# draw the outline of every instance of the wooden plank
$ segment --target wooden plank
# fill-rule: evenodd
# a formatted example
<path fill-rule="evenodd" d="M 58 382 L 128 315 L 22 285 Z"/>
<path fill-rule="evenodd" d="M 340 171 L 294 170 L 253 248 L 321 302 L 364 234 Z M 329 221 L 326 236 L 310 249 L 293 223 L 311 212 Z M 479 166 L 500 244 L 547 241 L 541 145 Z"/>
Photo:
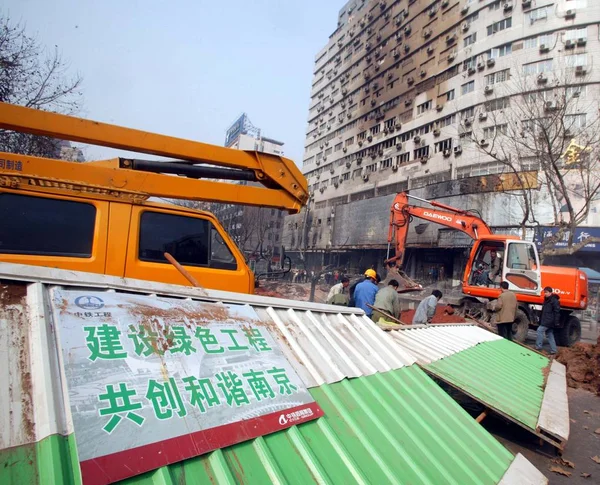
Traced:
<path fill-rule="evenodd" d="M 570 426 L 567 387 L 565 372 L 565 366 L 557 361 L 553 361 L 551 365 L 544 392 L 541 409 L 537 424 L 538 432 L 547 433 L 558 438 L 564 442 L 568 439 L 570 431 Z"/>

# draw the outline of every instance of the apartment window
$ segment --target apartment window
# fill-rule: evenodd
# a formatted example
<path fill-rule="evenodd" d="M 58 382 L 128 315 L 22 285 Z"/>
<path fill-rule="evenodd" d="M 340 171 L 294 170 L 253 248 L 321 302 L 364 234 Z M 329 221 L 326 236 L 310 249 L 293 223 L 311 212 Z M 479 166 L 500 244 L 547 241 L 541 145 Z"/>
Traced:
<path fill-rule="evenodd" d="M 393 162 L 392 158 L 387 158 L 389 159 L 382 160 L 380 163 L 380 169 L 384 169 L 389 168 L 391 167 Z"/>
<path fill-rule="evenodd" d="M 395 118 L 393 117 L 385 121 L 385 128 L 389 130 L 393 128 L 395 125 Z"/>
<path fill-rule="evenodd" d="M 380 124 L 378 124 L 370 128 L 370 133 L 373 135 L 378 134 L 380 131 Z"/>
<path fill-rule="evenodd" d="M 436 143 L 435 144 L 435 153 L 443 152 L 447 150 L 451 150 L 452 148 L 452 140 L 453 139 L 449 138 Z"/>
<path fill-rule="evenodd" d="M 586 96 L 587 91 L 586 86 L 573 86 L 571 87 L 566 88 L 566 96 L 569 100 L 570 99 L 574 97 L 578 97 L 585 98 Z"/>
<path fill-rule="evenodd" d="M 523 65 L 523 74 L 527 76 L 528 75 L 533 75 L 552 71 L 552 67 L 553 63 L 551 58 L 547 60 L 544 60 L 539 62 L 527 64 Z"/>
<path fill-rule="evenodd" d="M 362 174 L 362 169 L 358 168 L 360 169 L 355 169 L 352 173 L 352 177 L 353 179 L 361 176 Z"/>
<path fill-rule="evenodd" d="M 546 6 L 539 8 L 529 11 L 528 16 L 531 24 L 535 23 L 536 21 L 546 19 L 548 15 L 548 8 L 549 7 Z"/>
<path fill-rule="evenodd" d="M 353 144 L 354 144 L 354 137 L 351 137 L 345 140 L 345 146 L 349 146 Z"/>
<path fill-rule="evenodd" d="M 397 157 L 398 164 L 410 162 L 410 152 L 405 152 Z"/>
<path fill-rule="evenodd" d="M 471 23 L 479 19 L 479 12 L 476 12 L 470 15 L 466 18 L 466 22 L 470 24 Z"/>
<path fill-rule="evenodd" d="M 330 155 L 332 152 L 332 148 L 327 148 L 325 151 L 324 155 L 325 153 L 325 157 L 326 156 Z"/>
<path fill-rule="evenodd" d="M 488 53 L 488 59 L 494 59 L 505 56 L 512 53 L 512 44 L 507 44 L 491 49 Z"/>
<path fill-rule="evenodd" d="M 441 128 L 454 124 L 456 121 L 456 115 L 454 114 L 446 117 L 438 121 L 437 125 L 440 129 Z"/>
<path fill-rule="evenodd" d="M 483 138 L 485 139 L 489 139 L 494 138 L 496 134 L 500 134 L 505 135 L 507 134 L 507 124 L 500 124 L 502 125 L 498 125 L 484 128 L 483 133 Z"/>
<path fill-rule="evenodd" d="M 476 66 L 477 61 L 476 57 L 472 57 L 468 59 L 467 58 L 464 62 L 463 60 L 463 70 L 467 70 L 470 68 L 475 68 Z"/>
<path fill-rule="evenodd" d="M 417 114 L 422 114 L 431 109 L 432 107 L 432 100 L 429 100 L 417 106 Z"/>
<path fill-rule="evenodd" d="M 475 87 L 474 88 L 475 84 L 474 80 L 466 83 L 461 86 L 461 95 L 464 95 L 474 91 Z"/>
<path fill-rule="evenodd" d="M 340 151 L 342 149 L 343 143 L 339 143 L 335 145 L 334 150 L 336 152 Z"/>
<path fill-rule="evenodd" d="M 583 27 L 585 28 L 567 30 L 565 33 L 564 39 L 566 40 L 570 40 L 574 41 L 578 39 L 587 39 L 588 36 L 587 31 L 587 27 Z"/>
<path fill-rule="evenodd" d="M 506 97 L 505 98 L 501 98 L 492 100 L 487 102 L 484 104 L 486 111 L 490 112 L 493 111 L 505 109 L 509 107 L 509 99 L 510 98 Z"/>
<path fill-rule="evenodd" d="M 350 179 L 350 172 L 346 172 L 341 175 L 341 179 L 342 181 L 346 181 Z"/>
<path fill-rule="evenodd" d="M 565 56 L 565 62 L 566 66 L 570 67 L 583 66 L 587 64 L 587 54 L 577 54 L 575 55 Z"/>
<path fill-rule="evenodd" d="M 488 26 L 487 29 L 487 35 L 489 36 L 498 32 L 502 31 L 511 27 L 512 25 L 512 17 L 508 17 L 510 18 L 503 19 Z"/>
<path fill-rule="evenodd" d="M 473 132 L 471 131 L 466 131 L 459 134 L 459 141 L 461 146 L 466 146 L 472 143 Z"/>
<path fill-rule="evenodd" d="M 461 111 L 460 114 L 461 119 L 472 118 L 474 117 L 474 107 L 471 107 Z"/>
<path fill-rule="evenodd" d="M 373 173 L 377 171 L 377 167 L 378 165 L 376 162 L 365 167 L 366 174 L 367 173 Z"/>
<path fill-rule="evenodd" d="M 464 47 L 467 47 L 475 43 L 477 39 L 477 33 L 474 33 L 464 38 Z"/>
<path fill-rule="evenodd" d="M 565 117 L 565 128 L 568 130 L 575 131 L 580 130 L 586 127 L 586 114 L 578 114 L 576 115 L 569 115 Z"/>
<path fill-rule="evenodd" d="M 451 101 L 455 99 L 455 90 L 453 89 L 446 93 L 446 101 Z"/>
<path fill-rule="evenodd" d="M 580 9 L 587 8 L 588 4 L 588 0 L 567 0 L 566 4 L 566 8 L 569 9 Z"/>
<path fill-rule="evenodd" d="M 499 71 L 485 76 L 485 85 L 491 85 L 504 82 L 510 79 L 510 70 L 506 68 L 505 70 Z"/>
<path fill-rule="evenodd" d="M 422 158 L 428 158 L 429 156 L 429 146 L 425 146 L 414 150 L 414 159 L 416 160 Z"/>
<path fill-rule="evenodd" d="M 534 48 L 538 46 L 538 37 L 531 37 L 524 40 L 524 47 L 525 49 Z"/>

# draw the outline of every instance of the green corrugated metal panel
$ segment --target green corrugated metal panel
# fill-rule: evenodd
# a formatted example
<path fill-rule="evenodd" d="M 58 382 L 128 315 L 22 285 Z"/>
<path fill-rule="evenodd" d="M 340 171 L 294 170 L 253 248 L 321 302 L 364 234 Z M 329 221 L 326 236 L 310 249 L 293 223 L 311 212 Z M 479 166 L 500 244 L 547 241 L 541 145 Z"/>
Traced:
<path fill-rule="evenodd" d="M 415 365 L 397 370 L 349 380 L 310 389 L 313 396 L 326 413 L 321 419 L 163 468 L 125 481 L 126 484 L 146 484 L 309 483 L 354 483 L 497 484 L 513 460 L 513 456 Z M 0 469 L 0 482 L 4 484 L 26 483 L 30 484 L 79 483 L 79 478 L 73 470 L 74 440 L 54 437 L 47 439 L 55 445 L 38 450 L 35 456 L 27 456 L 25 448 L 3 450 L 0 460 L 4 463 L 13 463 L 18 470 L 12 474 Z"/>
<path fill-rule="evenodd" d="M 549 359 L 523 347 L 503 339 L 483 343 L 423 366 L 425 369 L 492 407 L 530 428 L 535 430 L 541 407 L 544 390 L 544 374 L 543 369 L 549 365 Z"/>

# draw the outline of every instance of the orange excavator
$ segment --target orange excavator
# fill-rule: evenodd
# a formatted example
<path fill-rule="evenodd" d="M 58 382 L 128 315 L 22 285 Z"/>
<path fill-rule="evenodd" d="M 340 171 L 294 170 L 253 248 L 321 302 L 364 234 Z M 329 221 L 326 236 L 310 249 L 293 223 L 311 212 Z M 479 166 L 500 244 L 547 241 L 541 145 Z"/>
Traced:
<path fill-rule="evenodd" d="M 515 340 L 524 341 L 529 328 L 536 328 L 543 300 L 542 289 L 550 285 L 559 296 L 561 305 L 561 328 L 555 332 L 559 345 L 570 346 L 581 338 L 581 324 L 573 312 L 587 308 L 588 294 L 587 275 L 576 268 L 541 266 L 536 246 L 533 242 L 525 241 L 516 236 L 495 234 L 484 220 L 474 212 L 455 208 L 438 202 L 427 200 L 400 192 L 394 199 L 391 210 L 388 240 L 388 263 L 396 263 L 401 275 L 409 226 L 414 217 L 461 231 L 474 240 L 462 279 L 462 296 L 455 301 L 449 301 L 454 306 L 458 306 L 462 312 L 485 319 L 492 318 L 485 305 L 488 300 L 497 298 L 500 293 L 500 282 L 505 280 L 516 295 L 519 303 L 513 334 Z M 391 246 L 395 247 L 395 255 L 390 258 Z M 409 204 L 409 198 L 419 204 Z"/>

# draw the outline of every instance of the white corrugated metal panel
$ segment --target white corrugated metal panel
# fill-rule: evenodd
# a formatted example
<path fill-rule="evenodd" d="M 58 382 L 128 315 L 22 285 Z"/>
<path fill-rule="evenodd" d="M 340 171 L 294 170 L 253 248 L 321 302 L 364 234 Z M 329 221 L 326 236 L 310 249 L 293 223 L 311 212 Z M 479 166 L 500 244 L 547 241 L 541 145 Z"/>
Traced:
<path fill-rule="evenodd" d="M 521 485 L 548 484 L 548 479 L 530 462 L 520 453 L 518 453 L 505 474 L 502 478 L 498 485 Z"/>
<path fill-rule="evenodd" d="M 419 364 L 425 365 L 474 346 L 480 343 L 501 339 L 501 337 L 474 325 L 430 325 L 426 327 L 401 329 L 390 332 L 403 349 L 416 357 Z"/>
<path fill-rule="evenodd" d="M 568 400 L 566 380 L 566 369 L 564 365 L 554 360 L 551 365 L 547 380 L 540 413 L 537 424 L 537 428 L 560 438 L 565 441 L 569 438 L 570 426 Z"/>
<path fill-rule="evenodd" d="M 185 298 L 199 301 L 249 304 L 279 343 L 284 353 L 308 388 L 355 377 L 389 371 L 417 362 L 411 354 L 401 349 L 390 335 L 380 329 L 359 309 L 207 290 L 85 273 L 30 266 L 0 263 L 0 280 L 8 281 L 7 291 L 0 287 L 0 407 L 0 449 L 38 441 L 52 434 L 70 434 L 73 430 L 68 410 L 68 395 L 62 385 L 65 380 L 60 374 L 56 335 L 49 330 L 49 291 L 51 287 L 73 287 L 109 291 L 122 291 L 178 299 Z"/>

